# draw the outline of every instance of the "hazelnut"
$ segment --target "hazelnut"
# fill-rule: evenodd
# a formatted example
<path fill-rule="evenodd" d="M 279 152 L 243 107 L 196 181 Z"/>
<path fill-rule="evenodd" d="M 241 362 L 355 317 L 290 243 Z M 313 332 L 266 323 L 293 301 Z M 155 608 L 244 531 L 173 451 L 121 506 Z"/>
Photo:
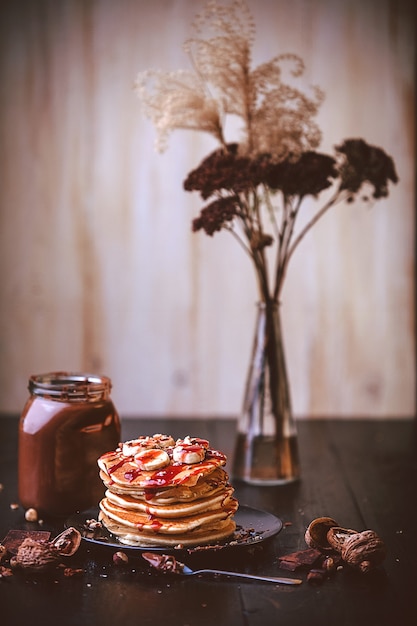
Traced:
<path fill-rule="evenodd" d="M 116 565 L 125 565 L 127 564 L 129 560 L 127 554 L 121 551 L 118 551 L 113 554 L 113 563 Z"/>
<path fill-rule="evenodd" d="M 38 519 L 38 514 L 36 510 L 37 509 L 32 508 L 28 508 L 25 513 L 25 517 L 26 521 L 31 522 L 36 522 Z"/>

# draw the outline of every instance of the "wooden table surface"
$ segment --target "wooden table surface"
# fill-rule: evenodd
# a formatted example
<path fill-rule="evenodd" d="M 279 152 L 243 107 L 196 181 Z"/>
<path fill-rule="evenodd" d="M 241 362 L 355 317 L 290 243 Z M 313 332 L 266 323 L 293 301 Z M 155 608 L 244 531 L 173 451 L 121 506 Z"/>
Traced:
<path fill-rule="evenodd" d="M 416 425 L 414 420 L 329 420 L 298 421 L 302 479 L 296 485 L 262 488 L 235 484 L 238 502 L 275 514 L 285 523 L 282 531 L 254 549 L 244 548 L 189 557 L 216 567 L 277 576 L 300 576 L 304 583 L 293 587 L 228 578 L 189 578 L 171 577 L 152 571 L 136 551 L 126 567 L 116 567 L 112 561 L 113 549 L 107 546 L 100 548 L 84 542 L 70 565 L 84 570 L 80 575 L 66 578 L 61 572 L 28 578 L 17 575 L 0 579 L 0 623 L 5 626 L 71 626 L 267 626 L 281 624 L 288 626 L 406 626 L 417 623 Z M 381 568 L 367 575 L 343 567 L 319 586 L 306 581 L 307 572 L 286 572 L 279 568 L 279 557 L 306 548 L 304 533 L 310 521 L 321 516 L 331 516 L 342 526 L 357 530 L 374 529 L 387 545 L 387 556 Z M 25 522 L 23 509 L 9 506 L 17 501 L 17 418 L 3 416 L 0 423 L 0 541 L 12 529 L 35 529 L 38 525 Z M 212 446 L 224 450 L 231 460 L 235 430 L 234 420 L 122 419 L 122 439 L 130 439 L 142 434 L 165 432 L 179 438 L 188 434 L 209 439 Z M 49 520 L 42 526 L 57 534 L 62 528 L 62 522 Z"/>

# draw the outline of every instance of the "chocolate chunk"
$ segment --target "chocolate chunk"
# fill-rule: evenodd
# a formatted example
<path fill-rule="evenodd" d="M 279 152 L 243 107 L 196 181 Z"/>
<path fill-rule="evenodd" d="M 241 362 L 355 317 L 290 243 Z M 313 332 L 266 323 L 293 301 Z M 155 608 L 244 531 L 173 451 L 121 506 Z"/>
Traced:
<path fill-rule="evenodd" d="M 50 531 L 36 531 L 14 530 L 10 530 L 7 534 L 2 543 L 11 554 L 17 554 L 18 549 L 21 544 L 26 538 L 30 538 L 36 541 L 45 540 L 43 541 L 48 541 L 51 535 Z"/>

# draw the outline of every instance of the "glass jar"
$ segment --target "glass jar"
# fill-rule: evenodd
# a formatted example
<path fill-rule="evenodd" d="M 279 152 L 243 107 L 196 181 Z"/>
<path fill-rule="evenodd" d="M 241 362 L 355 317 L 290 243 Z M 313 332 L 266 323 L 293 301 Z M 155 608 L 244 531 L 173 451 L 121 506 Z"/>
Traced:
<path fill-rule="evenodd" d="M 40 516 L 63 516 L 95 506 L 103 496 L 104 487 L 99 477 L 98 456 L 117 447 L 120 440 L 120 419 L 110 396 L 111 382 L 108 377 L 64 372 L 32 375 L 29 379 L 30 396 L 25 405 L 19 422 L 19 499 L 24 508 L 34 507 Z"/>

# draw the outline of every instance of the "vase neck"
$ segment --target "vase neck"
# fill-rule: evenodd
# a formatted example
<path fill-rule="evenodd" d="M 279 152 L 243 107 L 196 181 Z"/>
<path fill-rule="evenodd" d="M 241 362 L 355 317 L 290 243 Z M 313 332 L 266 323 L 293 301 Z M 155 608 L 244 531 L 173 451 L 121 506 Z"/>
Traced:
<path fill-rule="evenodd" d="M 279 310 L 281 305 L 282 304 L 278 301 L 272 300 L 267 300 L 269 301 L 261 300 L 263 301 L 258 301 L 256 305 L 259 311 L 266 310 Z"/>

